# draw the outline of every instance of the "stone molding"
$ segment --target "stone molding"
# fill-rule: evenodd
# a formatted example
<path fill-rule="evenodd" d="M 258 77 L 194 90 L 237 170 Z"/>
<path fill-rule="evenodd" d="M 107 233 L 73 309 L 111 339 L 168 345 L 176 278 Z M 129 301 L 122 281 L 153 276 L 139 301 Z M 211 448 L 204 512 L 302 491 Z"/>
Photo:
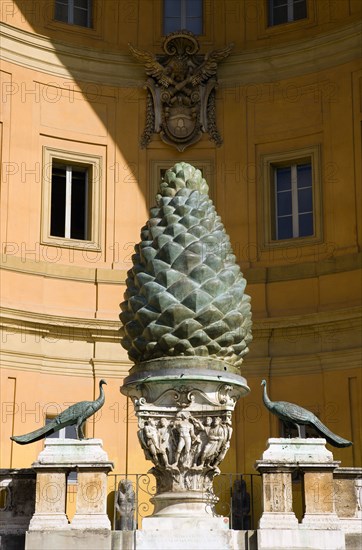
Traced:
<path fill-rule="evenodd" d="M 60 41 L 53 41 L 46 37 L 16 28 L 4 23 L 0 23 L 0 33 L 2 45 L 2 59 L 6 61 L 51 75 L 76 80 L 86 81 L 123 87 L 142 87 L 144 78 L 143 71 L 130 57 L 128 52 L 124 54 L 107 52 L 88 48 L 77 45 L 72 46 Z"/>
<path fill-rule="evenodd" d="M 126 276 L 126 270 L 97 268 L 92 268 L 81 266 L 77 266 L 54 263 L 38 260 L 31 260 L 5 254 L 2 256 L 1 267 L 4 270 L 13 271 L 26 274 L 38 275 L 38 276 L 76 281 L 119 285 L 125 282 Z"/>
<path fill-rule="evenodd" d="M 85 362 L 84 358 L 70 359 L 67 357 L 60 356 L 56 358 L 38 354 L 30 353 L 24 353 L 13 351 L 0 353 L 0 359 L 1 367 L 13 370 L 30 371 L 45 374 L 54 374 L 62 376 L 81 376 L 89 378 L 94 376 L 94 369 L 97 377 L 120 378 L 127 376 L 130 364 L 125 361 L 117 360 L 103 360 L 91 359 Z M 93 363 L 96 367 L 92 368 Z"/>
<path fill-rule="evenodd" d="M 17 332 L 22 339 L 30 337 L 64 340 L 70 337 L 73 343 L 85 341 L 114 344 L 119 354 L 121 350 L 119 340 L 119 321 L 83 318 L 78 319 L 53 315 L 30 312 L 16 309 L 2 308 L 0 314 L 2 328 L 13 336 Z M 260 319 L 254 320 L 253 337 L 261 343 L 273 337 L 277 342 L 283 339 L 308 337 L 314 331 L 318 337 L 328 336 L 333 328 L 333 334 L 345 331 L 358 331 L 361 323 L 361 311 L 359 307 L 354 307 L 331 312 L 327 311 L 310 314 Z M 49 356 L 45 353 L 7 349 L 3 342 L 0 356 L 2 367 L 17 370 L 28 370 L 38 372 L 76 376 L 88 376 L 94 371 L 101 377 L 111 377 L 126 376 L 132 363 L 124 357 L 108 359 L 90 357 L 86 360 L 83 355 L 78 358 L 64 357 L 61 349 L 59 357 Z M 265 376 L 271 371 L 274 376 L 318 373 L 336 370 L 360 368 L 360 349 L 356 347 L 351 349 L 338 349 L 329 351 L 290 355 L 264 355 L 257 357 L 249 357 L 242 369 L 245 376 Z"/>
<path fill-rule="evenodd" d="M 308 261 L 301 263 L 294 262 L 289 265 L 274 265 L 267 267 L 255 267 L 242 269 L 245 276 L 250 284 L 268 283 L 319 277 L 324 275 L 357 270 L 361 268 L 362 253 L 352 253 L 325 259 L 320 258 L 319 261 Z M 17 256 L 10 256 L 3 253 L 0 266 L 4 270 L 45 277 L 95 283 L 120 285 L 125 283 L 127 275 L 126 270 L 117 269 L 95 268 L 68 265 L 27 259 Z"/>
<path fill-rule="evenodd" d="M 318 71 L 360 58 L 361 40 L 360 20 L 344 26 L 337 30 L 323 33 L 317 36 L 269 48 L 258 48 L 233 55 L 220 71 L 219 78 L 220 86 L 239 85 L 272 81 L 276 79 L 290 78 Z M 98 51 L 77 45 L 71 46 L 60 41 L 53 41 L 48 38 L 1 23 L 0 30 L 2 45 L 2 60 L 36 70 L 47 74 L 61 77 L 122 87 L 143 87 L 144 76 L 142 69 L 126 54 Z"/>
<path fill-rule="evenodd" d="M 44 448 L 40 453 L 37 460 L 31 465 L 36 473 L 36 501 L 35 512 L 30 522 L 29 531 L 47 531 L 67 529 L 105 529 L 110 530 L 111 526 L 106 510 L 107 492 L 107 475 L 114 467 L 113 463 L 109 461 L 107 453 L 103 449 L 102 439 L 89 439 L 80 441 L 72 439 L 56 439 L 46 438 Z M 66 477 L 70 470 L 76 470 L 78 474 L 78 488 L 75 514 L 70 524 L 66 515 L 66 494 L 67 490 Z"/>

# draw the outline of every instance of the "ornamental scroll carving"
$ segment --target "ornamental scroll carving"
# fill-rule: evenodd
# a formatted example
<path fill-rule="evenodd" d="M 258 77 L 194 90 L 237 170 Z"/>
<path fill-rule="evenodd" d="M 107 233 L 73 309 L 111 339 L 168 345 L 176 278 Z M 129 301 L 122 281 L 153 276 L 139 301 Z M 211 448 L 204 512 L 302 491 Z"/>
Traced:
<path fill-rule="evenodd" d="M 145 85 L 147 90 L 146 125 L 141 140 L 141 147 L 145 148 L 149 143 L 154 132 L 159 134 L 164 142 L 174 146 L 180 151 L 200 140 L 203 133 L 208 133 L 210 137 L 219 147 L 223 142 L 216 126 L 215 95 L 217 84 L 217 70 L 218 64 L 229 55 L 233 46 L 232 44 L 222 49 L 212 51 L 203 56 L 199 54 L 200 47 L 196 38 L 191 32 L 181 31 L 167 35 L 163 43 L 163 55 L 155 55 L 146 51 L 138 49 L 129 44 L 130 51 L 135 58 L 145 66 L 145 72 L 149 77 Z"/>

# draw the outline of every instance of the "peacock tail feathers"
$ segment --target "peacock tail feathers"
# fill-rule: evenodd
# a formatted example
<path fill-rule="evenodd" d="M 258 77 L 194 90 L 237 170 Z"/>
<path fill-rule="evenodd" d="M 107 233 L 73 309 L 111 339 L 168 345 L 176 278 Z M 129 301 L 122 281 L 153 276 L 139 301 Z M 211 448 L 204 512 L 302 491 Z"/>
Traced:
<path fill-rule="evenodd" d="M 326 426 L 315 416 L 312 424 L 323 437 L 332 445 L 339 447 L 347 447 L 352 445 L 352 442 L 341 437 L 334 433 Z"/>

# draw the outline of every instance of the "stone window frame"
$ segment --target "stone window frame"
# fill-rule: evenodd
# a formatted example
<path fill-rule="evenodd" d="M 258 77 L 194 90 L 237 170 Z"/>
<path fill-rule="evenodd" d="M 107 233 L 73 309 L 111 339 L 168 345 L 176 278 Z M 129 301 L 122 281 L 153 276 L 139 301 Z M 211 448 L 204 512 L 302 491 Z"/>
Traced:
<path fill-rule="evenodd" d="M 298 246 L 308 245 L 321 242 L 323 238 L 322 223 L 322 188 L 321 165 L 321 150 L 319 145 L 315 145 L 308 147 L 295 149 L 290 151 L 261 154 L 259 164 L 260 166 L 261 182 L 259 193 L 259 208 L 258 216 L 261 221 L 258 225 L 260 235 L 261 249 L 266 250 L 272 248 L 281 248 L 298 243 Z M 296 164 L 302 161 L 310 161 L 312 170 L 313 207 L 314 229 L 314 235 L 298 237 L 293 237 L 277 240 L 274 236 L 274 227 L 275 221 L 274 214 L 275 210 L 274 201 L 274 168 L 281 166 Z"/>
<path fill-rule="evenodd" d="M 161 180 L 161 171 L 172 168 L 177 162 L 182 162 L 178 159 L 169 159 L 165 160 L 151 160 L 150 173 L 147 198 L 148 204 L 147 203 L 148 208 L 155 206 L 155 197 L 158 192 L 158 187 Z M 204 178 L 207 182 L 209 187 L 209 196 L 215 206 L 215 191 L 213 178 L 214 170 L 214 163 L 210 160 L 187 160 L 187 162 L 196 168 L 201 170 Z"/>
<path fill-rule="evenodd" d="M 258 38 L 263 38 L 278 35 L 282 35 L 288 32 L 294 32 L 298 30 L 311 27 L 316 24 L 316 12 L 314 0 L 306 0 L 307 10 L 307 14 L 306 18 L 296 20 L 284 23 L 273 25 L 269 25 L 269 0 L 265 0 L 260 3 L 260 17 L 258 17 Z"/>
<path fill-rule="evenodd" d="M 56 19 L 56 15 L 57 1 L 62 5 L 62 0 L 54 0 L 54 21 L 59 23 L 63 23 L 69 25 L 75 25 L 76 27 L 87 28 L 93 28 L 93 0 L 87 0 L 87 6 L 86 10 L 87 20 L 87 25 L 81 25 L 74 23 L 73 19 L 74 17 L 74 12 L 75 8 L 74 1 L 76 0 L 68 0 L 67 12 L 67 21 L 60 19 Z M 84 8 L 79 8 L 82 9 Z"/>
<path fill-rule="evenodd" d="M 267 0 L 267 4 L 268 26 L 271 27 L 277 26 L 279 25 L 292 23 L 303 20 L 308 19 L 308 0 L 284 0 L 285 4 L 287 8 L 287 16 L 288 20 L 280 23 L 276 23 L 272 22 L 273 20 L 273 11 L 276 6 L 272 5 L 276 0 Z M 295 2 L 301 3 L 304 1 L 306 12 L 306 17 L 301 18 L 297 19 L 294 18 L 294 14 Z"/>
<path fill-rule="evenodd" d="M 91 26 L 88 27 L 69 23 L 55 19 L 55 2 L 48 5 L 51 7 L 44 12 L 46 21 L 45 28 L 52 29 L 66 33 L 75 33 L 79 36 L 80 35 L 93 38 L 98 40 L 103 38 L 104 34 L 104 21 L 102 15 L 102 7 L 98 1 L 92 0 L 91 15 Z"/>
<path fill-rule="evenodd" d="M 202 34 L 196 36 L 200 45 L 203 46 L 212 45 L 214 41 L 214 31 L 213 22 L 209 0 L 203 0 L 202 21 Z M 164 19 L 163 0 L 152 0 L 153 16 L 153 42 L 155 47 L 159 48 L 165 36 L 164 31 Z"/>
<path fill-rule="evenodd" d="M 42 180 L 41 244 L 68 248 L 81 249 L 85 247 L 89 250 L 101 251 L 101 193 L 102 171 L 102 156 L 76 152 L 44 146 L 43 151 Z M 90 200 L 90 204 L 89 219 L 90 227 L 89 231 L 90 239 L 75 239 L 50 235 L 51 209 L 51 197 L 52 169 L 53 163 L 85 167 L 89 170 L 88 174 L 90 190 L 89 194 Z"/>
<path fill-rule="evenodd" d="M 187 27 L 186 4 L 187 0 L 180 0 L 181 15 L 180 20 L 181 18 L 181 25 L 179 30 L 178 28 L 175 32 L 183 30 L 188 28 Z M 204 19 L 205 4 L 204 0 L 199 0 L 201 3 L 201 32 L 194 35 L 196 36 L 200 36 L 204 35 Z M 165 2 L 168 0 L 162 0 L 162 34 L 164 35 L 169 34 L 165 32 L 166 15 L 165 14 Z"/>

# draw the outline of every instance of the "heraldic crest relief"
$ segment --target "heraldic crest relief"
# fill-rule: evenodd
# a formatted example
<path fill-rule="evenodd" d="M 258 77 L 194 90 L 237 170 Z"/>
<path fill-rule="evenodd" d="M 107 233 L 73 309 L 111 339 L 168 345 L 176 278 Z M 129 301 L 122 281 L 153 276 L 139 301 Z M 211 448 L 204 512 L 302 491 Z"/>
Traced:
<path fill-rule="evenodd" d="M 215 93 L 217 85 L 217 70 L 218 64 L 229 55 L 232 49 L 232 44 L 222 49 L 212 51 L 204 55 L 198 54 L 200 47 L 196 38 L 190 31 L 183 31 L 171 33 L 165 37 L 163 44 L 164 55 L 155 55 L 146 51 L 138 49 L 129 44 L 130 50 L 134 57 L 145 66 L 145 72 L 149 77 L 146 82 L 147 98 L 146 126 L 141 139 L 141 147 L 145 149 L 150 141 L 153 133 L 159 133 L 164 142 L 174 146 L 180 151 L 200 140 L 203 133 L 209 133 L 210 137 L 219 147 L 223 142 L 216 126 L 215 101 Z"/>

